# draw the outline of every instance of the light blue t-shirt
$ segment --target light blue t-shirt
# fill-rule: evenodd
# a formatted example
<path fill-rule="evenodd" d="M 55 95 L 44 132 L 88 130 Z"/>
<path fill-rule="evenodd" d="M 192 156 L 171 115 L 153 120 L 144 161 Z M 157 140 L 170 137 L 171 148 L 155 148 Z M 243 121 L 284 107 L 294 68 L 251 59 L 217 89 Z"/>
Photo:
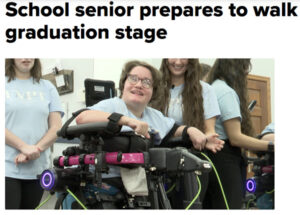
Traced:
<path fill-rule="evenodd" d="M 261 134 L 264 135 L 262 134 L 269 133 L 275 133 L 275 125 L 273 122 L 271 123 L 265 127 L 265 128 L 262 132 Z"/>
<path fill-rule="evenodd" d="M 48 130 L 48 117 L 50 112 L 61 112 L 62 117 L 64 115 L 57 91 L 53 84 L 46 80 L 41 79 L 39 83 L 33 82 L 32 78 L 25 80 L 16 79 L 9 82 L 7 82 L 8 78 L 6 76 L 5 87 L 5 97 L 6 95 L 5 104 L 5 127 L 15 135 L 21 139 L 26 143 L 32 145 L 36 144 L 45 134 Z M 42 171 L 50 167 L 50 149 L 45 150 L 38 159 L 27 162 L 27 163 L 15 165 L 14 160 L 15 158 L 20 152 L 15 148 L 5 144 L 5 176 L 21 179 L 37 179 L 35 175 L 42 173 Z"/>
<path fill-rule="evenodd" d="M 222 80 L 215 80 L 211 85 L 214 90 L 215 94 L 216 94 L 221 114 L 218 118 L 216 122 L 215 131 L 219 134 L 219 138 L 224 140 L 229 138 L 228 137 L 223 126 L 223 122 L 234 118 L 240 118 L 241 121 L 243 119 L 242 118 L 240 110 L 240 101 L 238 96 L 236 92 L 229 86 L 228 86 L 226 82 Z"/>
<path fill-rule="evenodd" d="M 218 117 L 220 114 L 217 98 L 211 86 L 208 84 L 202 81 L 200 81 L 202 88 L 203 105 L 204 111 L 204 116 L 205 120 L 209 119 L 213 117 Z M 172 89 L 170 89 L 170 101 L 168 111 L 168 116 L 174 119 L 175 119 L 176 123 L 181 125 L 183 124 L 182 113 L 182 92 L 184 88 L 184 84 L 177 86 Z"/>
<path fill-rule="evenodd" d="M 129 111 L 124 101 L 118 97 L 114 97 L 114 98 L 103 100 L 92 106 L 88 109 L 94 110 L 98 110 L 110 113 L 116 112 L 132 118 L 142 121 L 146 122 L 149 126 L 150 129 L 154 130 L 159 133 L 160 138 L 163 139 L 170 131 L 173 127 L 175 123 L 173 119 L 166 117 L 159 111 L 150 107 L 146 107 L 142 115 L 142 118 L 137 118 L 133 113 Z M 120 168 L 112 167 L 111 166 L 109 175 L 103 174 L 103 178 L 116 177 L 120 176 L 119 169 Z M 131 127 L 126 126 L 122 126 L 121 132 L 132 131 Z M 156 143 L 160 145 L 160 142 Z"/>

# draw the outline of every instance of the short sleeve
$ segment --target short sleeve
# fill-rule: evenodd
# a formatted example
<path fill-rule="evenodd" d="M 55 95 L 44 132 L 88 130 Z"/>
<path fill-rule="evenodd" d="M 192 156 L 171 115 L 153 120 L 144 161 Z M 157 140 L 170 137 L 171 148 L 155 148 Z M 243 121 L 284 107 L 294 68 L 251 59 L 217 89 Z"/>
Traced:
<path fill-rule="evenodd" d="M 106 112 L 114 112 L 114 105 L 113 105 L 111 100 L 103 100 L 97 103 L 92 106 L 88 107 L 88 109 L 93 110 L 100 110 Z"/>
<path fill-rule="evenodd" d="M 110 113 L 116 112 L 125 115 L 127 115 L 128 110 L 124 102 L 120 99 L 116 97 L 109 99 L 107 99 L 103 100 L 92 106 L 88 107 L 88 109 L 93 110 L 98 110 Z"/>
<path fill-rule="evenodd" d="M 220 111 L 218 102 L 217 98 L 213 89 L 210 85 L 206 83 L 201 81 L 202 90 L 203 102 L 204 112 L 204 116 L 206 120 L 214 117 L 218 117 L 220 115 Z"/>
<path fill-rule="evenodd" d="M 115 112 L 121 114 L 126 115 L 124 116 L 132 117 L 132 115 L 128 109 L 124 101 L 121 99 L 117 97 L 113 97 L 115 98 L 106 99 L 101 101 L 94 105 L 90 107 L 88 107 L 88 109 L 93 110 L 97 110 L 106 112 L 111 113 Z"/>
<path fill-rule="evenodd" d="M 222 96 L 219 100 L 219 106 L 221 114 L 221 121 L 223 122 L 230 119 L 236 118 L 240 118 L 241 121 L 240 104 L 239 100 L 237 96 L 238 95 L 235 95 L 233 91 L 230 92 L 228 92 Z"/>
<path fill-rule="evenodd" d="M 57 91 L 57 90 L 52 83 L 48 82 L 48 84 L 47 84 L 49 87 L 50 93 L 50 97 L 49 112 L 60 112 L 61 116 L 62 119 L 64 115 L 64 114 L 60 100 L 59 95 Z"/>
<path fill-rule="evenodd" d="M 262 134 L 270 133 L 274 133 L 275 132 L 275 128 L 274 123 L 270 123 L 270 124 L 266 126 L 264 130 L 263 130 L 261 134 L 264 135 Z"/>

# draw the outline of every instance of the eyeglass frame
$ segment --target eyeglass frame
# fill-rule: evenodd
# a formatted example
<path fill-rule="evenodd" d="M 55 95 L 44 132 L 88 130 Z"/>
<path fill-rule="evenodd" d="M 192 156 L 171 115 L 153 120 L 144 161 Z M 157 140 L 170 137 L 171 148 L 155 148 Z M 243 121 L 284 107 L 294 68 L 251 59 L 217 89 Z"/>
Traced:
<path fill-rule="evenodd" d="M 127 77 L 129 83 L 133 85 L 136 85 L 140 80 L 141 82 L 141 83 L 143 87 L 143 88 L 150 89 L 152 86 L 153 88 L 153 80 L 147 79 L 149 78 L 143 78 L 145 79 L 140 78 L 136 75 L 132 74 L 128 74 Z M 134 80 L 130 77 L 136 77 L 137 79 L 138 80 Z M 148 83 L 144 81 L 148 81 L 150 83 Z"/>

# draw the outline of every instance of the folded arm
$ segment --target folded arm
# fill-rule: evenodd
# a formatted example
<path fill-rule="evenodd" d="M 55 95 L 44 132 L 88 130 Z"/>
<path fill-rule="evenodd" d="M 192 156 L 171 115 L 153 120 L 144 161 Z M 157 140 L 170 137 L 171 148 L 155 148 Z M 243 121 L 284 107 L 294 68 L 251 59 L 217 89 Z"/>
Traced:
<path fill-rule="evenodd" d="M 223 148 L 224 143 L 225 142 L 219 139 L 218 140 L 218 135 L 214 133 L 209 134 L 207 135 L 202 132 L 198 129 L 194 127 L 190 127 L 187 129 L 187 133 L 189 137 L 193 144 L 193 147 L 198 150 L 202 150 L 205 148 L 215 153 Z M 174 136 L 181 136 L 183 132 L 183 131 L 186 126 L 180 126 L 176 131 Z"/>
<path fill-rule="evenodd" d="M 40 155 L 40 151 L 39 151 L 37 146 L 33 145 L 30 145 L 26 143 L 17 136 L 11 132 L 11 131 L 6 128 L 5 131 L 5 143 L 10 146 L 20 151 L 20 153 L 22 153 L 27 157 L 30 159 L 35 159 L 39 157 Z"/>
<path fill-rule="evenodd" d="M 57 137 L 56 133 L 62 126 L 61 116 L 59 112 L 50 112 L 48 119 L 48 125 L 49 129 L 48 130 L 45 134 L 33 147 L 36 147 L 39 152 L 40 153 L 46 150 L 47 149 L 51 146 L 52 146 L 55 141 Z M 37 159 L 40 155 L 36 157 L 33 157 L 29 156 L 21 151 L 21 152 L 15 159 L 15 164 L 27 162 L 28 160 L 32 160 Z M 19 155 L 22 154 L 24 155 Z"/>

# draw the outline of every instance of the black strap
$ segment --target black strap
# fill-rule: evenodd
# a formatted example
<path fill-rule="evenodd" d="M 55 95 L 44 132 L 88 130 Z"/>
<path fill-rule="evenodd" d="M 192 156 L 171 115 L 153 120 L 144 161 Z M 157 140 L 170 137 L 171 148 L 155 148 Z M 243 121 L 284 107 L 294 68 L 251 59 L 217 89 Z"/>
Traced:
<path fill-rule="evenodd" d="M 190 139 L 190 138 L 187 132 L 188 128 L 190 128 L 190 126 L 185 126 L 185 128 L 184 128 L 182 133 L 183 147 L 188 148 L 192 148 L 193 145 L 191 140 Z M 207 137 L 206 140 L 207 142 Z"/>
<path fill-rule="evenodd" d="M 123 115 L 115 112 L 113 113 L 108 117 L 109 121 L 107 125 L 106 132 L 107 133 L 110 135 L 113 135 L 119 133 L 121 129 L 121 127 L 118 123 L 120 119 Z"/>
<path fill-rule="evenodd" d="M 172 147 L 168 142 L 169 139 L 173 137 L 174 137 L 174 135 L 176 131 L 179 127 L 179 125 L 175 123 L 174 124 L 172 128 L 167 135 L 163 138 L 161 142 L 160 147 Z"/>
<path fill-rule="evenodd" d="M 274 134 L 274 132 L 266 132 L 262 134 L 260 134 L 256 137 L 259 139 L 263 139 L 261 138 L 268 134 Z"/>
<path fill-rule="evenodd" d="M 190 128 L 190 126 L 185 126 L 185 128 L 183 130 L 182 134 L 182 138 L 184 142 L 188 142 L 190 140 L 189 137 L 188 133 L 187 132 L 188 128 Z"/>
<path fill-rule="evenodd" d="M 268 152 L 274 152 L 274 143 L 271 141 L 269 141 L 268 146 Z"/>

